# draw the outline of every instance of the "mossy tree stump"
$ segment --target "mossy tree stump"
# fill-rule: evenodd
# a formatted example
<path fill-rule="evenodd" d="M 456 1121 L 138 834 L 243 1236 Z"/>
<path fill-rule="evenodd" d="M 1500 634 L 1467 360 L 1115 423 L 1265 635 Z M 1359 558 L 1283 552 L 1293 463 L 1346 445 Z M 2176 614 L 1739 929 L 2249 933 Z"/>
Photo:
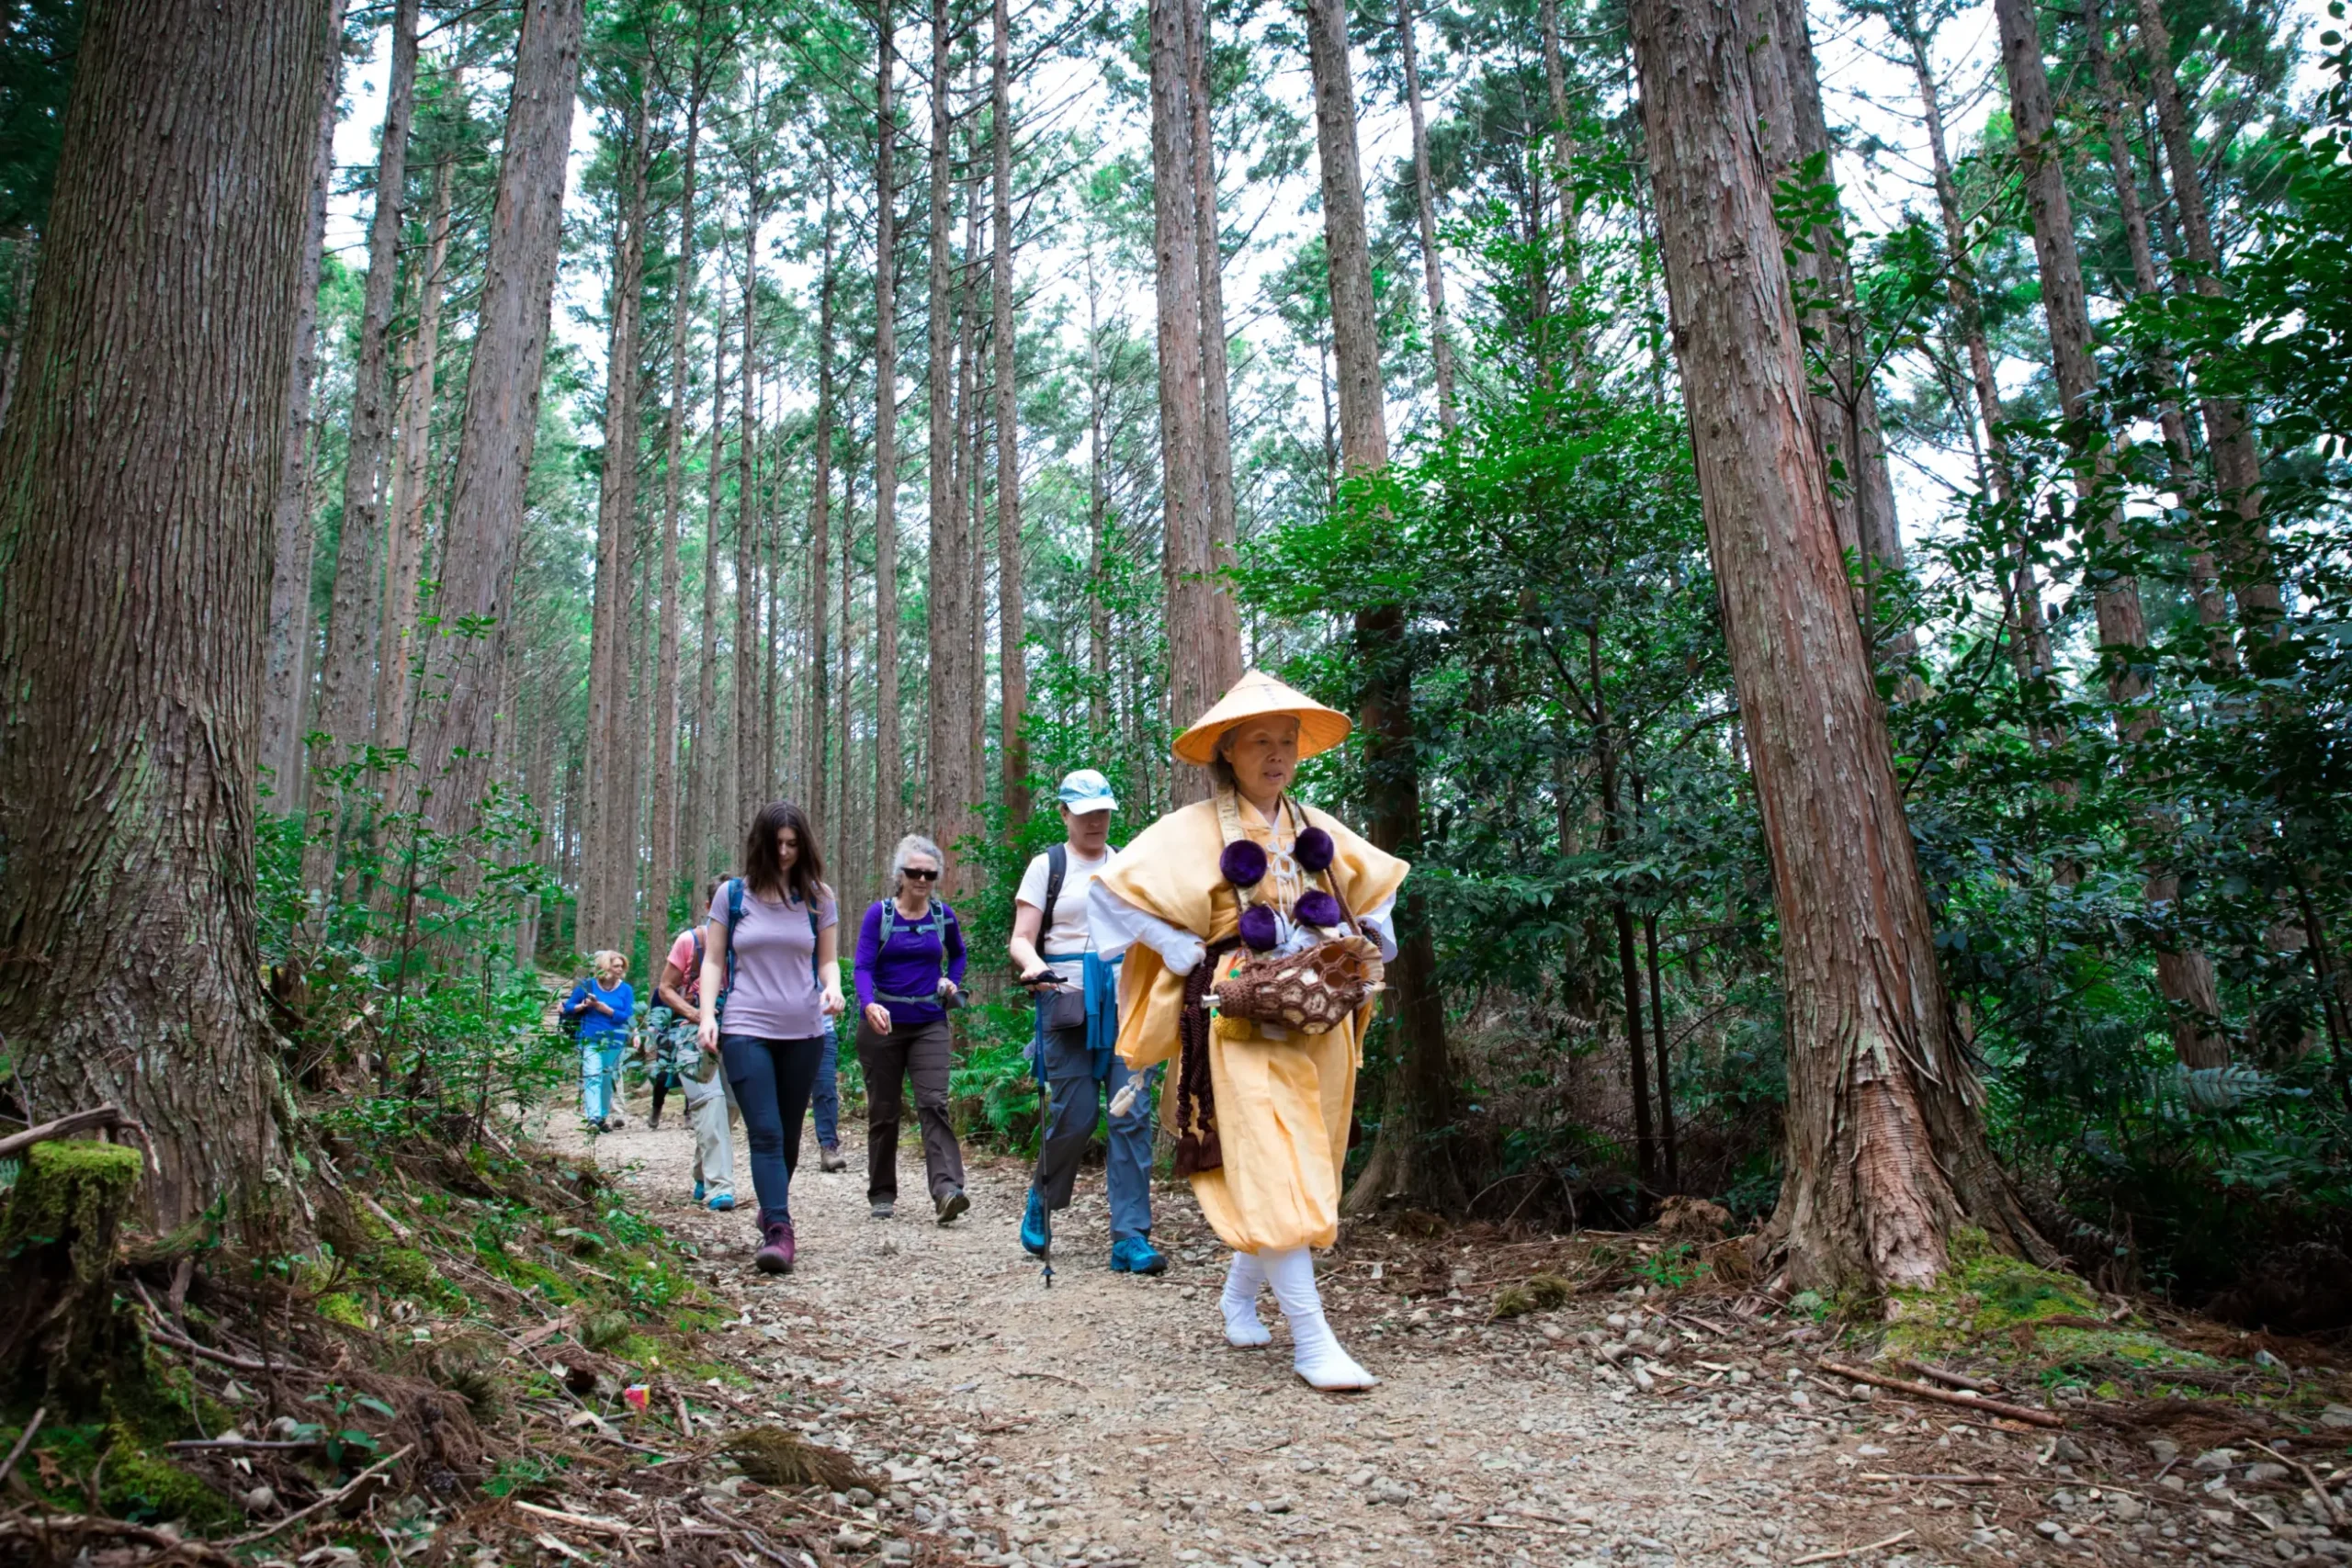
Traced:
<path fill-rule="evenodd" d="M 120 1227 L 145 1168 L 141 1154 L 134 1147 L 85 1140 L 39 1143 L 29 1150 L 0 1224 L 0 1377 L 11 1396 L 40 1399 L 62 1413 L 88 1413 L 101 1403 L 109 1370 L 137 1351 L 135 1337 L 116 1309 L 111 1280 Z"/>

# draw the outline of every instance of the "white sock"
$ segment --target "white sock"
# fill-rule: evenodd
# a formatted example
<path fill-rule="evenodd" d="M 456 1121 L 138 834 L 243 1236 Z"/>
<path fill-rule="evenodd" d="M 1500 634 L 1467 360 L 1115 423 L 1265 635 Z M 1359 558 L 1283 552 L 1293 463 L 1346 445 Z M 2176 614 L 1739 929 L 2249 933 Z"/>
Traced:
<path fill-rule="evenodd" d="M 1220 1302 L 1229 1345 L 1245 1348 L 1262 1347 L 1271 1341 L 1271 1331 L 1258 1314 L 1257 1297 L 1265 1281 L 1265 1273 L 1256 1254 L 1238 1251 L 1234 1254 Z"/>
<path fill-rule="evenodd" d="M 1340 1344 L 1326 1320 L 1315 1280 L 1311 1250 L 1304 1247 L 1259 1254 L 1259 1260 L 1295 1338 L 1294 1370 L 1311 1386 L 1323 1391 L 1363 1390 L 1374 1386 L 1377 1380 L 1351 1359 Z"/>

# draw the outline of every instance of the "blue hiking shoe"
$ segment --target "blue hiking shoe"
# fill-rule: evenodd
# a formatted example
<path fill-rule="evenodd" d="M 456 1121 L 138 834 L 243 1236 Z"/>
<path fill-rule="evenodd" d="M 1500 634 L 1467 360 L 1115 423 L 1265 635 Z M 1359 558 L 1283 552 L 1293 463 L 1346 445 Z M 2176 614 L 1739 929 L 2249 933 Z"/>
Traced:
<path fill-rule="evenodd" d="M 695 1183 L 692 1201 L 698 1204 L 702 1203 L 706 1198 L 706 1184 L 703 1179 L 697 1179 Z"/>
<path fill-rule="evenodd" d="M 1110 1267 L 1113 1271 L 1151 1276 L 1162 1274 L 1167 1269 L 1167 1260 L 1144 1236 L 1138 1235 L 1122 1239 L 1114 1243 L 1111 1253 Z"/>
<path fill-rule="evenodd" d="M 721 1192 L 709 1199 L 707 1205 L 709 1210 L 716 1213 L 726 1213 L 733 1211 L 736 1206 L 736 1201 L 732 1193 Z"/>
<path fill-rule="evenodd" d="M 1029 1254 L 1042 1259 L 1048 1256 L 1051 1240 L 1050 1220 L 1042 1192 L 1034 1187 L 1030 1190 L 1020 1230 L 1021 1244 Z"/>

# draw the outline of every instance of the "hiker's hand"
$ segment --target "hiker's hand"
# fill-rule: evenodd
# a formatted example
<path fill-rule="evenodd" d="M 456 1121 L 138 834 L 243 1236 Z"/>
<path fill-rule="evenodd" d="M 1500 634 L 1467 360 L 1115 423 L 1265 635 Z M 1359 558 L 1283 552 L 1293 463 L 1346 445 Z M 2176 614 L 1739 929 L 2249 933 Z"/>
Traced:
<path fill-rule="evenodd" d="M 892 1019 L 886 1006 L 878 1002 L 867 1004 L 864 1010 L 864 1018 L 868 1026 L 877 1034 L 888 1035 L 892 1029 Z"/>
<path fill-rule="evenodd" d="M 718 1021 L 714 1014 L 706 1011 L 697 1027 L 697 1037 L 700 1049 L 707 1053 L 718 1052 L 719 1045 Z"/>
<path fill-rule="evenodd" d="M 820 1007 L 823 1014 L 828 1018 L 838 1017 L 846 1010 L 846 1003 L 837 984 L 827 984 L 823 990 Z"/>

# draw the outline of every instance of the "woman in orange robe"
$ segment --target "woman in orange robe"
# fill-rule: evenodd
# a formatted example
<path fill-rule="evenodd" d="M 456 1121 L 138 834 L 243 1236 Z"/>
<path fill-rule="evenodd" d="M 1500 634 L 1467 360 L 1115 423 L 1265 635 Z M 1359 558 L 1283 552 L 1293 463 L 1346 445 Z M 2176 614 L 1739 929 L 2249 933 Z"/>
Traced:
<path fill-rule="evenodd" d="M 1251 948 L 1281 955 L 1355 930 L 1393 958 L 1392 908 L 1408 866 L 1288 793 L 1299 761 L 1346 739 L 1347 717 L 1253 671 L 1175 743 L 1178 759 L 1210 768 L 1216 785 L 1211 798 L 1167 814 L 1139 836 L 1091 886 L 1090 909 L 1096 947 L 1107 956 L 1125 952 L 1118 1053 L 1135 1072 L 1178 1055 L 1187 976 L 1204 961 L 1221 976 Z M 1366 1389 L 1375 1381 L 1340 1347 L 1322 1314 L 1309 1250 L 1336 1242 L 1340 1181 L 1368 1004 L 1318 1034 L 1224 1015 L 1206 1031 L 1208 1125 L 1183 1088 L 1162 1097 L 1162 1120 L 1179 1138 L 1179 1161 L 1212 1227 L 1235 1252 L 1222 1300 L 1227 1337 L 1238 1348 L 1264 1345 L 1272 1338 L 1256 1308 L 1260 1285 L 1271 1285 L 1293 1332 L 1296 1371 L 1317 1389 Z"/>

